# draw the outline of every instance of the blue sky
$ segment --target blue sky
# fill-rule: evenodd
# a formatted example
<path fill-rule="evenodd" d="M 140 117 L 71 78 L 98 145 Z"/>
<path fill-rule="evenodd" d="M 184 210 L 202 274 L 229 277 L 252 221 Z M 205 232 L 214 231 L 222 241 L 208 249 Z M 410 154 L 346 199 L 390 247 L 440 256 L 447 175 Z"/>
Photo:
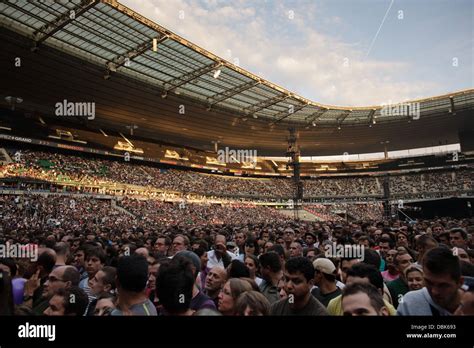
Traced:
<path fill-rule="evenodd" d="M 325 104 L 345 106 L 365 106 L 433 96 L 474 87 L 474 0 L 393 0 L 310 0 L 118 0 L 123 4 L 196 44 L 230 61 L 238 60 L 240 66 L 311 100 Z"/>

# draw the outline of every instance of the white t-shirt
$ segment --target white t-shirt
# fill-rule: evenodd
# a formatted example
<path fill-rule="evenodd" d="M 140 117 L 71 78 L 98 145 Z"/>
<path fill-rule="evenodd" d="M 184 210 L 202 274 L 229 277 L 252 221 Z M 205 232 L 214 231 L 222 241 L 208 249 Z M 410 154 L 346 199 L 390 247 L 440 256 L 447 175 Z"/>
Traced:
<path fill-rule="evenodd" d="M 216 266 L 219 266 L 224 268 L 224 264 L 222 258 L 219 260 L 218 260 L 214 250 L 212 250 L 208 252 L 208 261 L 207 266 L 210 270 L 211 269 Z M 236 255 L 228 251 L 226 251 L 227 253 L 231 258 L 233 261 L 236 257 Z"/>

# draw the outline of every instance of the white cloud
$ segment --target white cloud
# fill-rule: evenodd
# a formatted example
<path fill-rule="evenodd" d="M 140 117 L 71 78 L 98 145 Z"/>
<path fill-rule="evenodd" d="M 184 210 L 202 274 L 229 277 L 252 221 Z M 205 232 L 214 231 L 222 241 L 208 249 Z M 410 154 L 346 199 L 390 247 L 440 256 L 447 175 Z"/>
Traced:
<path fill-rule="evenodd" d="M 205 5 L 197 0 L 155 0 L 151 1 L 137 0 L 121 0 L 124 4 L 204 48 L 230 61 L 234 58 L 238 58 L 242 67 L 254 73 L 261 73 L 263 77 L 309 99 L 325 104 L 361 106 L 379 104 L 388 100 L 401 101 L 427 94 L 430 89 L 435 86 L 431 83 L 400 78 L 411 71 L 408 63 L 392 61 L 378 61 L 371 58 L 365 59 L 365 51 L 360 43 L 346 43 L 317 31 L 307 23 L 324 18 L 324 22 L 337 26 L 343 21 L 340 17 L 325 18 L 314 4 L 305 2 L 304 7 L 294 3 L 289 7 L 280 2 L 276 3 L 270 2 L 271 11 L 267 9 L 268 3 L 243 1 L 235 2 L 208 1 Z M 184 10 L 185 16 L 184 20 L 179 19 L 179 10 Z M 294 18 L 289 20 L 288 15 L 290 10 L 294 11 Z M 233 57 L 228 57 L 229 49 Z"/>

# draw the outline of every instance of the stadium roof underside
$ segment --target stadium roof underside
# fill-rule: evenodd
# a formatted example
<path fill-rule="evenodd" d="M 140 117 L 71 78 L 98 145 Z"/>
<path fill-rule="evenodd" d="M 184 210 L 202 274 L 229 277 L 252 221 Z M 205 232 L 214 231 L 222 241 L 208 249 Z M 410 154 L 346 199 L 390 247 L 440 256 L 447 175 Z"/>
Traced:
<path fill-rule="evenodd" d="M 0 16 L 2 27 L 20 33 L 26 40 L 19 45 L 26 51 L 38 49 L 34 60 L 39 64 L 29 72 L 30 78 L 59 74 L 51 86 L 50 95 L 56 89 L 62 93 L 48 99 L 52 101 L 69 92 L 70 98 L 96 100 L 98 117 L 90 127 L 124 130 L 126 125 L 137 125 L 136 135 L 207 149 L 211 149 L 210 139 L 227 146 L 253 148 L 259 150 L 262 155 L 282 155 L 286 147 L 287 128 L 291 126 L 297 128 L 303 153 L 307 155 L 380 151 L 381 141 L 390 141 L 390 150 L 457 142 L 458 133 L 463 127 L 462 117 L 474 108 L 474 90 L 461 91 L 447 95 L 408 102 L 403 112 L 383 112 L 382 106 L 356 107 L 337 107 L 313 102 L 259 77 L 197 46 L 113 0 L 91 1 L 19 1 L 0 2 Z M 127 110 L 127 105 L 121 95 L 138 87 L 141 91 L 141 100 L 136 98 L 137 111 Z M 31 100 L 23 96 L 25 109 L 34 107 L 36 111 L 49 112 L 41 108 L 43 90 L 32 94 Z M 10 71 L 13 84 L 21 82 L 17 72 Z M 186 116 L 178 115 L 179 105 L 186 105 Z M 94 80 L 86 81 L 91 72 L 90 66 L 94 67 Z M 11 54 L 19 41 L 11 39 Z M 412 117 L 416 107 L 419 102 L 419 116 Z M 90 93 L 84 93 L 87 84 L 92 87 Z M 116 104 L 100 103 L 108 98 Z M 452 121 L 457 113 L 458 121 Z M 67 61 L 70 67 L 62 66 Z"/>

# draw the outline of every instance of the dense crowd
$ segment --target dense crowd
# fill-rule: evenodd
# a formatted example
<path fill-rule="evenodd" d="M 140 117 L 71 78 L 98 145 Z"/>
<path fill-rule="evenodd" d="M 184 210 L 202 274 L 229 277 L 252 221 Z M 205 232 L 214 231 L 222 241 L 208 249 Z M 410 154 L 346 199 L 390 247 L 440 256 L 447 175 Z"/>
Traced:
<path fill-rule="evenodd" d="M 117 193 L 117 187 L 124 186 L 120 193 L 124 195 L 139 194 L 151 197 L 158 197 L 176 192 L 182 195 L 192 194 L 220 197 L 249 197 L 253 199 L 291 199 L 295 192 L 293 180 L 286 178 L 273 178 L 265 179 L 233 177 L 182 170 L 168 169 L 161 169 L 151 166 L 134 164 L 125 161 L 91 158 L 39 151 L 24 150 L 10 152 L 15 161 L 0 167 L 0 178 L 22 177 L 48 181 L 75 184 L 69 189 L 84 192 L 92 190 L 89 186 L 98 186 L 95 193 Z M 423 198 L 425 193 L 434 193 L 470 191 L 474 190 L 474 173 L 471 169 L 445 172 L 398 175 L 390 177 L 390 192 L 397 197 L 410 196 Z M 318 197 L 383 197 L 383 177 L 365 177 L 347 178 L 335 177 L 327 178 L 323 177 L 302 180 L 305 198 Z"/>
<path fill-rule="evenodd" d="M 138 230 L 147 231 L 156 230 L 163 231 L 174 226 L 243 225 L 250 223 L 259 223 L 282 222 L 290 219 L 272 208 L 261 206 L 238 204 L 229 205 L 188 203 L 183 201 L 174 203 L 155 200 L 141 200 L 125 198 L 117 202 L 106 199 L 95 199 L 91 197 L 80 197 L 76 195 L 56 195 L 26 194 L 24 195 L 0 195 L 0 218 L 2 222 L 0 226 L 0 233 L 13 233 L 21 235 L 27 232 L 49 231 L 53 233 L 90 231 L 94 233 L 99 233 L 104 230 L 119 233 Z"/>
<path fill-rule="evenodd" d="M 349 220 L 347 219 L 356 220 L 383 220 L 383 205 L 379 202 L 367 202 L 365 203 L 342 203 L 320 204 L 313 204 L 305 205 L 303 208 L 315 215 L 321 220 L 326 221 Z"/>
<path fill-rule="evenodd" d="M 6 195 L 0 197 L 0 315 L 113 315 L 224 315 L 228 316 L 271 315 L 474 315 L 474 237 L 474 220 L 443 218 L 412 223 L 379 220 L 308 222 L 287 220 L 268 208 L 171 204 L 150 200 L 123 199 L 116 208 L 107 200 L 68 196 Z M 35 257 L 23 258 L 18 250 L 36 250 Z M 17 254 L 5 252 L 16 246 Z"/>

